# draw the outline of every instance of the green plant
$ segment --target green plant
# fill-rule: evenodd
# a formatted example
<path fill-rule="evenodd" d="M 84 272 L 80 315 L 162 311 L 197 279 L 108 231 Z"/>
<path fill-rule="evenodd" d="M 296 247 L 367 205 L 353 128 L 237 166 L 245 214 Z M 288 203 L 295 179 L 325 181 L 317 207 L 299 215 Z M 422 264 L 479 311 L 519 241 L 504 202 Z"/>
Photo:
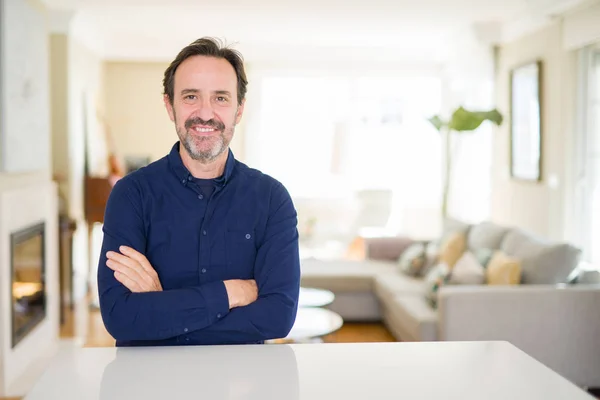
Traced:
<path fill-rule="evenodd" d="M 445 158 L 446 166 L 445 171 L 442 204 L 442 216 L 446 218 L 448 210 L 448 205 L 451 181 L 452 162 L 451 135 L 452 131 L 460 133 L 475 131 L 483 122 L 489 121 L 499 126 L 503 123 L 503 116 L 498 110 L 494 109 L 490 111 L 471 111 L 467 110 L 461 106 L 453 112 L 450 120 L 444 121 L 440 116 L 436 115 L 428 119 L 428 120 L 438 131 L 444 135 L 445 149 Z"/>

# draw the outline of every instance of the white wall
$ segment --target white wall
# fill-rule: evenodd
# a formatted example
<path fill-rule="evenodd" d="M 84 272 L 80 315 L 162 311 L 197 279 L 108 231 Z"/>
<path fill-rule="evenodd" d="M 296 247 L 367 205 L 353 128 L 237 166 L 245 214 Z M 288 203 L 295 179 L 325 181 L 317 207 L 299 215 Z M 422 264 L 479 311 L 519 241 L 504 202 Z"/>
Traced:
<path fill-rule="evenodd" d="M 121 157 L 130 156 L 149 156 L 153 162 L 165 156 L 170 150 L 172 145 L 178 140 L 173 123 L 170 120 L 163 103 L 162 90 L 163 73 L 168 66 L 167 62 L 163 63 L 107 62 L 106 67 L 106 114 L 115 142 L 116 150 Z"/>
<path fill-rule="evenodd" d="M 2 32 L 0 49 L 2 49 L 0 86 L 2 90 L 1 104 L 3 109 L 0 130 L 0 171 L 9 172 L 26 172 L 49 169 L 50 165 L 49 145 L 50 141 L 48 68 L 44 68 L 48 65 L 47 25 L 46 16 L 42 6 L 37 1 L 7 0 L 2 3 L 1 22 Z"/>
<path fill-rule="evenodd" d="M 494 144 L 492 208 L 492 219 L 499 223 L 520 227 L 553 240 L 569 240 L 565 237 L 568 221 L 570 196 L 572 192 L 571 165 L 573 150 L 573 140 L 572 123 L 574 108 L 576 54 L 564 50 L 562 44 L 562 26 L 560 21 L 541 30 L 501 47 L 498 54 L 497 95 L 496 99 L 500 109 L 508 118 L 510 105 L 509 98 L 509 75 L 511 69 L 524 63 L 539 59 L 543 61 L 542 108 L 542 135 L 543 179 L 541 183 L 532 183 L 516 181 L 510 178 L 509 159 L 509 147 L 510 117 L 494 135 Z"/>

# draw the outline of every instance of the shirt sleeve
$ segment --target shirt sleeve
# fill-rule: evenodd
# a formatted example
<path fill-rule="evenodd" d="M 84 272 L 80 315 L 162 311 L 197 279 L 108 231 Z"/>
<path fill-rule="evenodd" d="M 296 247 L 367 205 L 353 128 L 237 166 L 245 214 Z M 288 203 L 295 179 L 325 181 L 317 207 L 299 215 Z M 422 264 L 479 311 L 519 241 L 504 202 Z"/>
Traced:
<path fill-rule="evenodd" d="M 300 268 L 297 223 L 297 214 L 290 196 L 283 186 L 279 185 L 272 202 L 272 210 L 268 220 L 265 237 L 257 252 L 255 268 L 255 278 L 259 291 L 259 298 L 248 306 L 231 309 L 228 316 L 207 327 L 193 333 L 192 337 L 201 342 L 232 344 L 258 342 L 272 339 L 283 338 L 288 335 L 295 321 L 297 311 L 300 282 Z"/>
<path fill-rule="evenodd" d="M 100 309 L 103 320 L 107 330 L 117 340 L 157 340 L 166 339 L 207 327 L 229 314 L 229 304 L 225 284 L 221 281 L 213 282 L 198 286 L 158 292 L 133 293 L 117 281 L 112 270 L 106 266 L 106 252 L 111 251 L 119 252 L 119 246 L 126 245 L 144 254 L 146 247 L 146 238 L 141 199 L 141 193 L 134 179 L 126 177 L 117 182 L 110 194 L 106 207 L 103 230 L 104 235 L 98 269 L 98 286 Z"/>

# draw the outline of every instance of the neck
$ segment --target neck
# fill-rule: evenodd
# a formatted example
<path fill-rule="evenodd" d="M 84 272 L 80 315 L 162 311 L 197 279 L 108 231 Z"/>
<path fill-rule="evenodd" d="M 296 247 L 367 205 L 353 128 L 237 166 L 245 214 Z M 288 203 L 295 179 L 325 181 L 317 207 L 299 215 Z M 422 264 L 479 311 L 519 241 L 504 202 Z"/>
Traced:
<path fill-rule="evenodd" d="M 183 146 L 180 146 L 180 154 L 183 164 L 195 178 L 204 179 L 211 179 L 220 177 L 224 171 L 229 151 L 227 149 L 214 160 L 208 163 L 203 163 L 200 161 L 192 159 Z"/>

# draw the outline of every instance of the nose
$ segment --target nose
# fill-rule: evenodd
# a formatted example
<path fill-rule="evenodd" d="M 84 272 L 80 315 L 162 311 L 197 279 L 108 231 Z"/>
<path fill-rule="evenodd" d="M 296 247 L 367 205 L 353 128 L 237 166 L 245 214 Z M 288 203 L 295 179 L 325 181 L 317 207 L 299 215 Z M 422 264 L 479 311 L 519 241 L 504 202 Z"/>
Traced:
<path fill-rule="evenodd" d="M 213 119 L 214 115 L 214 111 L 210 99 L 203 99 L 198 103 L 198 107 L 195 113 L 197 117 L 201 118 L 202 120 L 207 121 Z"/>

